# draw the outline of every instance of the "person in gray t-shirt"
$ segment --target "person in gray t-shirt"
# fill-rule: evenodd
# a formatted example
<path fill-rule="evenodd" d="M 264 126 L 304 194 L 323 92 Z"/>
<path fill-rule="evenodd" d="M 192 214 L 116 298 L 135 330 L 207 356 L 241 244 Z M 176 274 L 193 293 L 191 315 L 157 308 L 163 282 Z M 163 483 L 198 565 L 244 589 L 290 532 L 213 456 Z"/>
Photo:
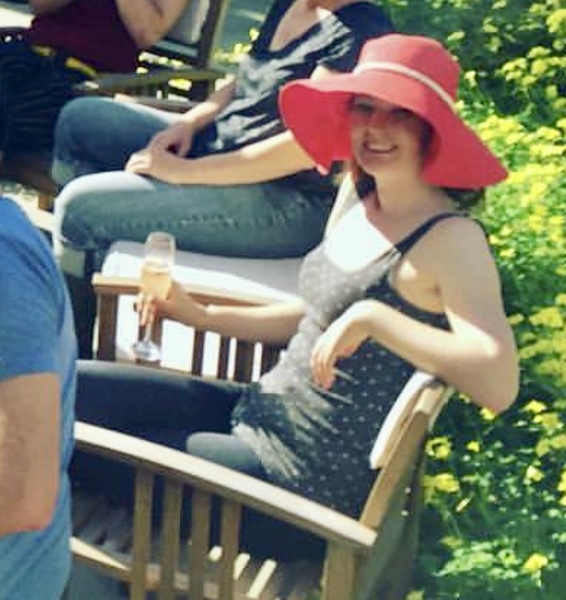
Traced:
<path fill-rule="evenodd" d="M 179 249 L 226 256 L 275 257 L 302 256 L 319 242 L 336 190 L 331 176 L 321 176 L 282 123 L 277 103 L 279 89 L 287 82 L 301 78 L 316 78 L 353 69 L 364 41 L 391 31 L 393 26 L 384 11 L 371 2 L 356 0 L 275 0 L 248 55 L 243 57 L 235 76 L 209 98 L 182 116 L 100 98 L 81 98 L 66 106 L 56 128 L 53 173 L 60 185 L 70 182 L 55 200 L 56 228 L 54 235 L 56 255 L 71 284 L 82 357 L 90 357 L 93 310 L 88 311 L 91 273 L 99 267 L 111 243 L 117 240 L 143 241 L 151 230 L 165 230 L 175 235 Z"/>

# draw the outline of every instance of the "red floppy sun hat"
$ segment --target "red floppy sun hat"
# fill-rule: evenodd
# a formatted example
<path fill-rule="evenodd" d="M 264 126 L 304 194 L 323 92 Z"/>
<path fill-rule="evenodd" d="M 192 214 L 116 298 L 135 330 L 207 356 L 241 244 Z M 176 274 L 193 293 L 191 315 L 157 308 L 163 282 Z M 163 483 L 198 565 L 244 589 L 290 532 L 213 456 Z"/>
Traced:
<path fill-rule="evenodd" d="M 423 166 L 422 177 L 430 184 L 444 187 L 476 189 L 497 183 L 506 178 L 507 172 L 497 158 L 455 112 L 455 105 L 460 69 L 456 61 L 439 42 L 426 37 L 397 34 L 389 34 L 365 43 L 358 64 L 352 73 L 335 75 L 318 80 L 296 80 L 283 87 L 279 96 L 279 105 L 283 120 L 301 145 L 320 167 L 328 171 L 332 162 L 351 158 L 351 149 L 349 127 L 349 102 L 353 95 L 371 96 L 412 111 L 430 124 L 433 134 Z"/>

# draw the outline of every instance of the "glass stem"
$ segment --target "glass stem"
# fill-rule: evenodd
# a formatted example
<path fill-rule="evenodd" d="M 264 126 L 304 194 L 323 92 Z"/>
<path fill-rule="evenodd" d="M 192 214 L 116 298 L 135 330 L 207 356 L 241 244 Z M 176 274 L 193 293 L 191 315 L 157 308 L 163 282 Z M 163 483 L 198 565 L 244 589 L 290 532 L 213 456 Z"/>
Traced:
<path fill-rule="evenodd" d="M 152 331 L 152 327 L 153 323 L 150 323 L 145 326 L 143 340 L 146 344 L 147 343 L 151 342 Z"/>

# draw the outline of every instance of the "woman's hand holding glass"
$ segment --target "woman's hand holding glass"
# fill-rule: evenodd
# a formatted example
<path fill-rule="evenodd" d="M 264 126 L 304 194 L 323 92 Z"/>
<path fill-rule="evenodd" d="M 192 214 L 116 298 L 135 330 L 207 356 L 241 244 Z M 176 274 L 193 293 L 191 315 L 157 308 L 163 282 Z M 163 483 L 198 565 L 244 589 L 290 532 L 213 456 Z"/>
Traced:
<path fill-rule="evenodd" d="M 207 313 L 207 308 L 203 305 L 195 301 L 183 288 L 178 282 L 172 281 L 167 297 L 146 296 L 140 295 L 138 299 L 137 309 L 140 314 L 140 324 L 143 326 L 152 323 L 157 316 L 182 323 L 188 326 L 204 327 Z"/>
<path fill-rule="evenodd" d="M 133 347 L 134 353 L 138 359 L 150 362 L 157 362 L 161 356 L 160 347 L 151 339 L 152 333 L 153 317 L 150 317 L 151 298 L 166 298 L 170 290 L 172 279 L 172 270 L 175 258 L 175 240 L 173 236 L 165 232 L 152 232 L 147 237 L 144 250 L 144 260 L 140 280 L 140 297 L 138 301 L 138 309 L 140 313 L 140 324 L 144 329 L 144 333 L 141 339 L 136 342 Z"/>

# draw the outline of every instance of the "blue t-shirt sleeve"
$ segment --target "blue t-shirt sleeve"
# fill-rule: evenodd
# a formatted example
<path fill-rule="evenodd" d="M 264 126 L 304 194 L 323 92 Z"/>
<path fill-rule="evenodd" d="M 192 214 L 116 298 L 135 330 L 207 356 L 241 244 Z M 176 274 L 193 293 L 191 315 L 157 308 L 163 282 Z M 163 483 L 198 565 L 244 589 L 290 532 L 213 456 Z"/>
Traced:
<path fill-rule="evenodd" d="M 0 380 L 11 378 L 22 374 L 57 371 L 56 341 L 61 325 L 62 292 L 56 285 L 60 282 L 48 247 L 17 207 L 10 206 L 6 200 L 1 200 L 0 245 Z"/>

